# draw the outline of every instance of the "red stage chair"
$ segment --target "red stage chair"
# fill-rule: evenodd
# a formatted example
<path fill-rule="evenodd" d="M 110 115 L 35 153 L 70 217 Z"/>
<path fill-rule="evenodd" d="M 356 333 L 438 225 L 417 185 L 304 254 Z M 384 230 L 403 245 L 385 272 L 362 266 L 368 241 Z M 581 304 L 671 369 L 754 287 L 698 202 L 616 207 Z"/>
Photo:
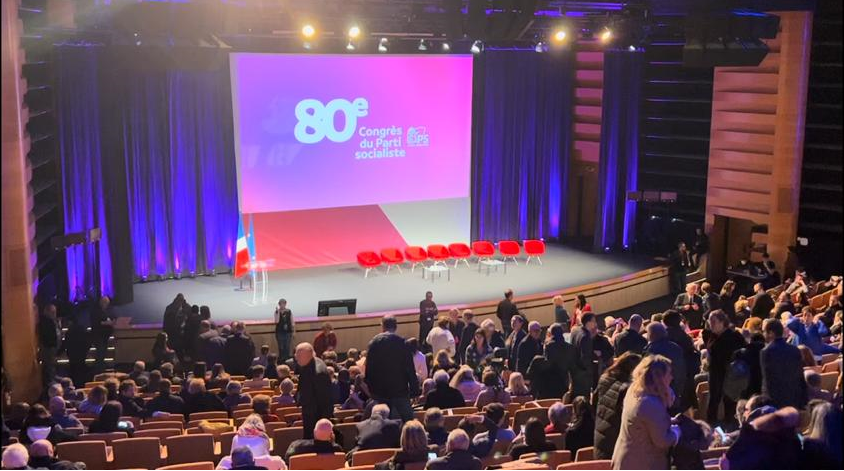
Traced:
<path fill-rule="evenodd" d="M 379 256 L 375 252 L 369 251 L 365 251 L 357 254 L 357 260 L 360 266 L 365 269 L 365 278 L 367 278 L 369 271 L 381 265 L 382 262 Z"/>
<path fill-rule="evenodd" d="M 411 267 L 412 273 L 417 265 L 423 264 L 428 258 L 428 254 L 424 248 L 417 246 L 408 246 L 405 250 L 405 256 L 407 260 L 411 263 Z"/>
<path fill-rule="evenodd" d="M 472 250 L 474 255 L 478 257 L 478 264 L 483 260 L 489 260 L 494 256 L 495 250 L 494 246 L 491 242 L 487 241 L 476 241 L 472 243 Z"/>
<path fill-rule="evenodd" d="M 529 264 L 532 258 L 536 258 L 540 265 L 542 265 L 541 256 L 545 254 L 546 249 L 544 241 L 540 240 L 525 240 L 523 243 L 525 252 L 528 256 L 526 264 Z"/>
<path fill-rule="evenodd" d="M 427 251 L 430 258 L 434 260 L 434 265 L 441 263 L 447 267 L 447 261 L 450 257 L 450 255 L 447 247 L 443 245 L 437 244 L 427 246 Z"/>
<path fill-rule="evenodd" d="M 518 264 L 516 257 L 520 254 L 521 250 L 520 247 L 516 241 L 508 240 L 498 241 L 499 250 L 505 262 L 509 258 L 513 260 L 516 265 Z"/>
<path fill-rule="evenodd" d="M 388 248 L 381 251 L 381 259 L 387 266 L 387 272 L 388 274 L 392 266 L 396 266 L 400 273 L 403 273 L 400 265 L 404 263 L 405 259 L 402 253 L 398 249 L 392 248 Z"/>
<path fill-rule="evenodd" d="M 455 259 L 455 269 L 460 261 L 463 261 L 469 268 L 469 264 L 467 260 L 472 254 L 470 249 L 468 245 L 464 243 L 453 243 L 448 246 L 448 250 L 451 257 Z"/>

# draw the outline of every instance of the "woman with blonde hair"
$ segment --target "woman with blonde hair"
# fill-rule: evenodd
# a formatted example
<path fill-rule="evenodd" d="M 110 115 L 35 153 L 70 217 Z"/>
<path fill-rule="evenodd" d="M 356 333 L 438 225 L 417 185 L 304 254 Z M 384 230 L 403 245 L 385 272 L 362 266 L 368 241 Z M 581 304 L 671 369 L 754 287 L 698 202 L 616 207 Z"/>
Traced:
<path fill-rule="evenodd" d="M 512 372 L 509 377 L 508 384 L 506 391 L 510 394 L 511 398 L 526 397 L 533 398 L 528 388 L 525 383 L 523 375 L 518 372 Z"/>
<path fill-rule="evenodd" d="M 612 457 L 612 469 L 669 469 L 668 449 L 677 443 L 680 433 L 679 427 L 672 424 L 668 409 L 674 403 L 675 397 L 670 385 L 673 379 L 671 361 L 660 355 L 647 356 L 633 371 L 632 382 L 624 399 L 619 436 Z"/>
<path fill-rule="evenodd" d="M 463 396 L 464 400 L 473 404 L 476 401 L 479 394 L 483 388 L 483 385 L 475 380 L 474 374 L 470 366 L 463 365 L 452 378 L 450 386 L 458 390 Z"/>
<path fill-rule="evenodd" d="M 562 295 L 557 295 L 552 298 L 552 302 L 554 306 L 555 318 L 555 323 L 560 324 L 563 328 L 563 332 L 570 332 L 571 328 L 571 319 L 567 311 L 564 306 L 563 299 Z"/>
<path fill-rule="evenodd" d="M 400 444 L 401 449 L 395 452 L 394 456 L 386 461 L 375 464 L 375 469 L 380 469 L 397 470 L 406 469 L 405 465 L 413 463 L 418 464 L 423 464 L 428 461 L 428 454 L 429 450 L 427 434 L 423 425 L 418 420 L 412 420 L 405 423 L 401 431 Z M 414 469 L 422 469 L 420 468 L 411 468 Z"/>
<path fill-rule="evenodd" d="M 251 450 L 257 466 L 263 466 L 269 469 L 279 470 L 287 468 L 282 458 L 278 456 L 271 456 L 270 440 L 263 421 L 259 415 L 253 413 L 246 417 L 233 438 L 231 449 L 233 450 L 239 447 L 246 447 Z M 223 457 L 216 469 L 231 469 L 231 455 Z"/>

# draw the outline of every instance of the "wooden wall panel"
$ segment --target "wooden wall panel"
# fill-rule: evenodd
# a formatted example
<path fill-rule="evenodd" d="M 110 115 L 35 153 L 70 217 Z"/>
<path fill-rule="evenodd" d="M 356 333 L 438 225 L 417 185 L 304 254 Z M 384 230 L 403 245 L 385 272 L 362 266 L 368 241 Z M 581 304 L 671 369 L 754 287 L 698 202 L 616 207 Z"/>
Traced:
<path fill-rule="evenodd" d="M 711 229 L 716 215 L 745 219 L 768 226 L 768 236 L 753 239 L 766 242 L 766 249 L 780 267 L 785 263 L 788 247 L 796 237 L 802 158 L 802 147 L 808 73 L 812 15 L 808 12 L 773 12 L 780 16 L 781 31 L 776 39 L 767 41 L 771 51 L 758 67 L 719 67 L 715 69 L 706 211 L 706 226 Z"/>

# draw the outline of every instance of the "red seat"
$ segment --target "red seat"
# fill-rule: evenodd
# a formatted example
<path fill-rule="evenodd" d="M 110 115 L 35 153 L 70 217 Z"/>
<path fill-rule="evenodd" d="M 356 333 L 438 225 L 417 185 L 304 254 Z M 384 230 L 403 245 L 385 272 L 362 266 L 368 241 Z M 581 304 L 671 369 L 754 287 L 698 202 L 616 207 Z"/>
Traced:
<path fill-rule="evenodd" d="M 540 240 L 525 240 L 523 244 L 524 246 L 525 252 L 528 256 L 526 264 L 529 264 L 532 258 L 536 258 L 540 265 L 542 265 L 541 256 L 545 254 L 546 249 L 544 241 Z"/>
<path fill-rule="evenodd" d="M 423 247 L 415 246 L 408 246 L 405 250 L 405 254 L 406 258 L 411 264 L 411 268 L 412 272 L 414 271 L 416 266 L 422 264 L 428 260 L 428 255 L 426 251 Z"/>
<path fill-rule="evenodd" d="M 427 246 L 427 251 L 430 258 L 434 260 L 434 264 L 441 263 L 445 265 L 450 256 L 447 246 L 436 244 Z"/>
<path fill-rule="evenodd" d="M 380 257 L 375 252 L 369 251 L 365 251 L 357 254 L 357 260 L 360 266 L 365 269 L 365 278 L 368 277 L 368 273 L 373 269 L 381 265 L 382 262 Z"/>
<path fill-rule="evenodd" d="M 516 258 L 520 253 L 521 251 L 520 247 L 516 241 L 508 240 L 504 240 L 498 242 L 499 250 L 505 262 L 510 257 L 517 265 L 518 263 Z"/>
<path fill-rule="evenodd" d="M 400 265 L 404 263 L 405 259 L 402 253 L 398 249 L 394 248 L 389 248 L 381 250 L 381 259 L 387 266 L 387 272 L 388 274 L 392 266 L 396 266 L 400 273 L 402 273 L 401 267 Z"/>
<path fill-rule="evenodd" d="M 494 246 L 491 242 L 487 241 L 476 241 L 472 243 L 472 250 L 474 255 L 478 257 L 478 262 L 491 259 L 494 255 L 495 251 Z"/>
<path fill-rule="evenodd" d="M 471 255 L 471 251 L 468 245 L 464 243 L 453 243 L 448 246 L 448 250 L 451 257 L 455 259 L 455 268 L 460 261 L 463 261 L 468 268 L 469 264 L 467 260 Z"/>

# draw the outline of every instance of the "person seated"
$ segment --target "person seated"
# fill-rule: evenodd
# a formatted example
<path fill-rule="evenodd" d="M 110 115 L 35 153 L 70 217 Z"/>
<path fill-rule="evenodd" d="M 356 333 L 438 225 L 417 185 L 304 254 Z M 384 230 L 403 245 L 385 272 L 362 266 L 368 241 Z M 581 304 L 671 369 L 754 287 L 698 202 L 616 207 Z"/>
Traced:
<path fill-rule="evenodd" d="M 119 388 L 119 401 L 123 407 L 124 413 L 129 416 L 142 418 L 149 417 L 151 414 L 145 407 L 144 401 L 140 397 L 136 397 L 137 387 L 134 381 L 130 379 L 122 381 Z"/>
<path fill-rule="evenodd" d="M 84 394 L 76 389 L 73 380 L 69 377 L 64 377 L 60 379 L 60 384 L 62 385 L 64 393 L 64 398 L 71 406 L 75 407 L 80 401 L 84 400 Z"/>
<path fill-rule="evenodd" d="M 309 453 L 330 453 L 343 452 L 343 448 L 334 442 L 335 439 L 333 429 L 333 425 L 331 421 L 327 419 L 320 419 L 315 425 L 313 433 L 313 439 L 299 439 L 292 442 L 285 453 L 284 459 L 288 464 L 292 456 Z"/>
<path fill-rule="evenodd" d="M 20 443 L 16 443 L 3 448 L 2 457 L 2 469 L 7 470 L 18 470 L 31 469 L 28 464 L 30 458 L 29 453 L 26 447 Z"/>
<path fill-rule="evenodd" d="M 123 409 L 121 403 L 116 401 L 109 401 L 103 407 L 97 419 L 90 423 L 88 429 L 88 433 L 109 433 L 122 431 L 127 433 L 128 437 L 132 437 L 134 432 L 134 428 L 131 422 L 126 422 L 119 420 L 123 413 Z"/>
<path fill-rule="evenodd" d="M 242 393 L 242 384 L 238 381 L 232 380 L 227 383 L 225 390 L 226 394 L 222 400 L 226 408 L 230 413 L 235 410 L 237 405 L 244 404 L 249 404 L 252 402 L 252 398 L 248 395 Z"/>
<path fill-rule="evenodd" d="M 252 407 L 254 412 L 259 415 L 264 422 L 278 422 L 279 420 L 278 416 L 270 413 L 271 397 L 260 393 L 252 398 Z"/>
<path fill-rule="evenodd" d="M 266 369 L 268 366 L 268 359 L 270 352 L 270 346 L 265 344 L 260 347 L 260 354 L 252 360 L 252 366 L 256 366 L 260 365 Z"/>
<path fill-rule="evenodd" d="M 158 392 L 160 383 L 162 376 L 160 370 L 154 370 L 149 373 L 149 378 L 147 383 L 143 387 L 139 388 L 142 393 L 149 394 Z"/>
<path fill-rule="evenodd" d="M 146 404 L 147 411 L 154 415 L 157 412 L 161 412 L 173 414 L 184 414 L 185 404 L 183 398 L 171 392 L 172 385 L 169 379 L 161 379 L 158 383 L 158 394 Z"/>
<path fill-rule="evenodd" d="M 229 469 L 234 470 L 256 470 L 279 469 L 286 469 L 286 464 L 284 468 L 268 468 L 259 464 L 258 463 L 249 447 L 243 446 L 241 447 L 233 448 L 230 456 L 222 459 L 216 468 L 219 470 L 225 470 Z"/>
<path fill-rule="evenodd" d="M 232 455 L 222 458 L 217 469 L 237 469 L 235 463 L 235 455 L 234 450 L 241 448 L 245 448 L 249 450 L 251 456 L 257 466 L 261 466 L 265 469 L 278 470 L 288 468 L 280 456 L 271 456 L 270 439 L 266 432 L 264 423 L 259 415 L 255 414 L 250 414 L 239 427 L 235 435 L 232 440 Z M 262 469 L 260 468 L 248 468 L 251 469 Z"/>
<path fill-rule="evenodd" d="M 524 443 L 513 446 L 509 454 L 513 460 L 518 460 L 523 454 L 530 453 L 539 453 L 556 450 L 556 446 L 552 443 L 547 441 L 543 425 L 541 421 L 535 417 L 531 417 L 528 421 L 525 427 L 524 439 Z"/>
<path fill-rule="evenodd" d="M 444 416 L 441 409 L 434 407 L 426 410 L 424 418 L 425 424 L 425 429 L 427 433 L 429 444 L 436 445 L 440 447 L 445 446 L 447 440 L 448 434 L 444 427 Z"/>
<path fill-rule="evenodd" d="M 296 406 L 296 399 L 293 392 L 295 385 L 290 378 L 286 378 L 280 382 L 280 390 L 281 394 L 277 397 L 277 404 L 284 406 Z"/>
<path fill-rule="evenodd" d="M 444 350 L 439 350 L 434 357 L 432 368 L 432 375 L 441 370 L 446 372 L 450 375 L 457 371 L 459 366 L 453 360 L 448 351 Z"/>
<path fill-rule="evenodd" d="M 545 428 L 545 434 L 555 433 L 559 433 L 565 436 L 568 430 L 569 425 L 573 418 L 573 407 L 564 405 L 562 402 L 556 402 L 549 407 L 548 414 L 549 423 Z"/>
<path fill-rule="evenodd" d="M 278 377 L 278 381 L 281 382 L 285 379 L 291 379 L 292 382 L 291 374 L 291 370 L 289 366 L 285 364 L 277 366 L 276 371 Z"/>
<path fill-rule="evenodd" d="M 184 412 L 186 419 L 193 413 L 200 412 L 223 411 L 227 411 L 226 407 L 217 395 L 207 392 L 203 379 L 194 378 L 189 382 L 185 398 L 185 408 Z"/>
<path fill-rule="evenodd" d="M 35 403 L 29 410 L 27 416 L 23 422 L 18 438 L 21 443 L 28 445 L 40 439 L 46 439 L 55 444 L 63 442 L 76 440 L 75 436 L 63 431 L 62 428 L 53 422 L 47 409 L 41 404 Z"/>
<path fill-rule="evenodd" d="M 802 312 L 800 317 L 792 317 L 785 326 L 796 336 L 798 345 L 804 345 L 811 349 L 815 356 L 819 357 L 825 354 L 836 353 L 840 353 L 840 349 L 824 342 L 823 338 L 831 335 L 824 323 L 819 320 L 824 314 L 814 315 L 813 309 L 808 306 L 803 308 Z"/>
<path fill-rule="evenodd" d="M 452 379 L 450 385 L 462 393 L 464 403 L 474 403 L 483 387 L 483 385 L 475 380 L 474 374 L 471 368 L 466 365 L 462 365 Z"/>
<path fill-rule="evenodd" d="M 810 401 L 814 399 L 820 399 L 825 401 L 832 402 L 834 397 L 834 394 L 822 388 L 822 380 L 820 374 L 813 370 L 804 370 L 804 376 L 807 387 L 807 399 Z"/>
<path fill-rule="evenodd" d="M 794 407 L 786 407 L 778 410 L 770 406 L 764 406 L 753 411 L 747 421 L 740 430 L 737 438 L 720 460 L 720 469 L 802 469 L 801 454 L 802 445 L 797 433 L 800 420 L 799 413 Z"/>
<path fill-rule="evenodd" d="M 399 420 L 389 420 L 390 412 L 389 406 L 385 404 L 376 404 L 372 409 L 370 418 L 357 424 L 358 434 L 356 445 L 349 454 L 349 459 L 354 451 L 385 448 L 398 448 L 400 444 L 401 424 Z"/>
<path fill-rule="evenodd" d="M 37 440 L 29 448 L 29 456 L 28 465 L 29 469 L 74 470 L 82 470 L 87 469 L 84 463 L 61 460 L 55 457 L 53 444 L 47 440 Z"/>
<path fill-rule="evenodd" d="M 243 387 L 253 390 L 258 390 L 269 389 L 270 385 L 270 381 L 264 377 L 265 369 L 262 365 L 256 365 L 251 367 L 250 372 L 250 378 L 252 379 L 243 382 Z"/>
<path fill-rule="evenodd" d="M 505 390 L 510 394 L 512 400 L 521 402 L 525 402 L 533 399 L 533 396 L 525 383 L 524 376 L 518 372 L 511 372 L 508 382 L 508 386 Z"/>
<path fill-rule="evenodd" d="M 83 427 L 82 423 L 77 418 L 74 414 L 67 413 L 66 406 L 66 402 L 64 398 L 60 396 L 55 396 L 49 400 L 49 410 L 51 415 L 51 419 L 58 425 L 63 428 L 74 427 Z"/>
<path fill-rule="evenodd" d="M 175 376 L 174 372 L 175 368 L 173 363 L 169 362 L 165 362 L 160 365 L 159 370 L 161 371 L 162 377 L 170 380 L 173 385 L 181 385 L 183 381 L 181 377 Z"/>
<path fill-rule="evenodd" d="M 278 380 L 278 374 L 277 370 L 278 364 L 278 355 L 274 353 L 269 353 L 267 356 L 267 364 L 265 368 L 265 378 L 272 380 Z"/>
<path fill-rule="evenodd" d="M 469 451 L 470 441 L 468 434 L 459 428 L 452 431 L 448 436 L 446 452 L 444 456 L 429 461 L 424 469 L 430 470 L 479 470 L 483 469 L 481 461 Z"/>
<path fill-rule="evenodd" d="M 435 382 L 435 388 L 425 397 L 424 408 L 438 407 L 442 409 L 447 409 L 466 406 L 464 397 L 460 391 L 449 385 L 449 374 L 444 370 L 437 370 L 434 374 L 433 378 Z"/>
<path fill-rule="evenodd" d="M 375 469 L 385 469 L 392 470 L 405 469 L 405 465 L 413 463 L 424 463 L 428 461 L 428 452 L 436 452 L 428 444 L 428 439 L 424 428 L 420 422 L 416 420 L 411 420 L 404 424 L 401 432 L 400 445 L 400 450 L 396 452 L 391 458 L 375 465 Z"/>
<path fill-rule="evenodd" d="M 3 417 L 5 425 L 11 430 L 20 430 L 24 421 L 29 413 L 30 405 L 25 402 L 17 402 L 12 405 L 8 414 L 4 411 Z"/>
<path fill-rule="evenodd" d="M 574 456 L 580 448 L 593 446 L 594 442 L 594 436 L 595 422 L 592 408 L 584 396 L 578 396 L 573 400 L 572 405 L 573 420 L 567 430 L 565 446 Z"/>
<path fill-rule="evenodd" d="M 133 380 L 137 385 L 142 387 L 146 385 L 149 379 L 149 374 L 145 370 L 145 362 L 139 360 L 135 362 L 133 366 L 133 370 L 129 374 L 129 379 Z"/>
<path fill-rule="evenodd" d="M 221 363 L 215 363 L 212 367 L 210 378 L 206 382 L 206 388 L 213 389 L 221 389 L 225 388 L 231 379 L 229 374 L 225 370 L 225 366 Z"/>
<path fill-rule="evenodd" d="M 97 385 L 89 390 L 86 399 L 81 402 L 77 408 L 77 413 L 94 414 L 99 414 L 104 404 L 106 403 L 108 394 L 107 389 L 102 385 Z"/>
<path fill-rule="evenodd" d="M 351 392 L 351 378 L 348 370 L 344 368 L 339 371 L 336 376 L 336 380 L 334 383 L 338 391 L 338 395 L 337 400 L 334 404 L 343 404 L 348 398 Z"/>
<path fill-rule="evenodd" d="M 482 379 L 485 388 L 479 393 L 474 405 L 480 410 L 487 405 L 493 403 L 499 403 L 503 405 L 507 405 L 512 401 L 509 393 L 505 389 L 498 374 L 490 368 L 486 368 L 483 372 Z"/>

